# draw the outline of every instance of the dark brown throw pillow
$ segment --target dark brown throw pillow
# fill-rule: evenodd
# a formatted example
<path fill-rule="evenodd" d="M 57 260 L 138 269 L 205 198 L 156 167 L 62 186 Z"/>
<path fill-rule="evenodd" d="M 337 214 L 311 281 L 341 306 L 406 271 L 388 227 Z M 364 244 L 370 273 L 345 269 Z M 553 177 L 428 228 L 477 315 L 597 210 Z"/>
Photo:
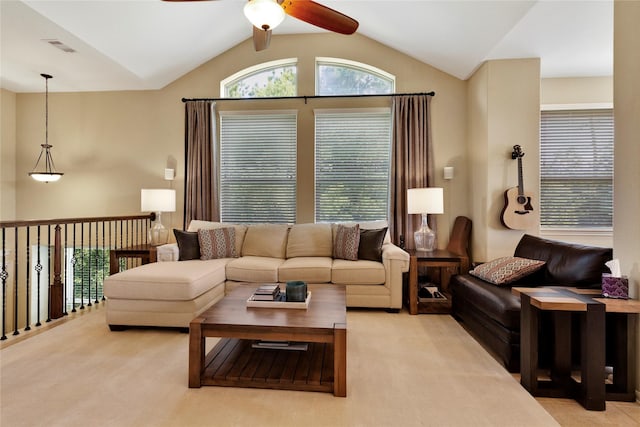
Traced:
<path fill-rule="evenodd" d="M 385 227 L 381 229 L 360 229 L 360 239 L 358 251 L 358 259 L 365 260 L 369 260 L 381 262 L 382 260 L 382 246 L 388 227 Z"/>
<path fill-rule="evenodd" d="M 174 229 L 174 233 L 179 250 L 179 261 L 198 259 L 200 259 L 200 249 L 198 237 L 198 232 L 191 232 Z"/>

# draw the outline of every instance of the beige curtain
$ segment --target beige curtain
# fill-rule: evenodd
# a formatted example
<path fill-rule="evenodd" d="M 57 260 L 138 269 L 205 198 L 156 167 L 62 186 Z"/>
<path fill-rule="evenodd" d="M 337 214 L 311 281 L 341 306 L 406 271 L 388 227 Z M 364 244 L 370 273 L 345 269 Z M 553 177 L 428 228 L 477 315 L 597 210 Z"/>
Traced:
<path fill-rule="evenodd" d="M 420 227 L 421 220 L 420 215 L 407 215 L 407 188 L 421 188 L 432 186 L 434 181 L 433 176 L 434 171 L 430 125 L 430 109 L 431 95 L 400 95 L 393 97 L 393 110 L 394 118 L 392 148 L 390 209 L 390 233 L 394 244 L 400 244 L 401 236 L 404 240 L 405 248 L 414 250 L 413 232 Z M 428 225 L 435 231 L 435 222 L 430 216 Z"/>
<path fill-rule="evenodd" d="M 215 126 L 215 102 L 198 100 L 196 101 L 186 101 L 185 106 L 185 177 L 185 201 L 184 224 L 185 230 L 192 219 L 214 221 L 220 221 L 218 189 L 215 168 L 214 146 Z"/>

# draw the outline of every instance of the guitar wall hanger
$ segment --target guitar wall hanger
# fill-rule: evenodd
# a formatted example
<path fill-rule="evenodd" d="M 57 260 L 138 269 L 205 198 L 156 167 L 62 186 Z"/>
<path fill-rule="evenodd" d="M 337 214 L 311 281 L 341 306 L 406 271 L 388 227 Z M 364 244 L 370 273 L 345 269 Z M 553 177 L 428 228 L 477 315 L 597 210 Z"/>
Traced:
<path fill-rule="evenodd" d="M 511 158 L 518 161 L 518 186 L 507 189 L 504 194 L 505 205 L 501 213 L 501 221 L 504 226 L 511 229 L 524 230 L 532 228 L 535 224 L 535 216 L 533 215 L 532 197 L 530 193 L 524 191 L 522 167 L 522 158 L 525 154 L 521 149 L 521 145 L 514 145 L 513 150 L 511 154 Z"/>

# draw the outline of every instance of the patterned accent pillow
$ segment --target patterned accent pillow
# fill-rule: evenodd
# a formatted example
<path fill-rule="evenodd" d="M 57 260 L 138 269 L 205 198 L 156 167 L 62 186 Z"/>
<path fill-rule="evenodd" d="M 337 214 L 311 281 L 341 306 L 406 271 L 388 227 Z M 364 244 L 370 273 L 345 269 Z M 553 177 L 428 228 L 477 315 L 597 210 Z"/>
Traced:
<path fill-rule="evenodd" d="M 497 285 L 507 285 L 540 269 L 545 265 L 545 261 L 516 257 L 502 257 L 486 263 L 479 265 L 469 272 L 472 275 L 481 279 Z"/>
<path fill-rule="evenodd" d="M 235 231 L 235 227 L 225 227 L 227 228 L 207 229 L 202 229 L 198 230 L 198 237 L 200 248 L 201 260 L 205 260 L 223 258 L 233 258 L 237 257 L 236 246 Z"/>
<path fill-rule="evenodd" d="M 360 237 L 359 225 L 349 226 L 338 225 L 336 231 L 335 238 L 333 244 L 333 258 L 349 260 L 358 260 L 358 252 Z"/>

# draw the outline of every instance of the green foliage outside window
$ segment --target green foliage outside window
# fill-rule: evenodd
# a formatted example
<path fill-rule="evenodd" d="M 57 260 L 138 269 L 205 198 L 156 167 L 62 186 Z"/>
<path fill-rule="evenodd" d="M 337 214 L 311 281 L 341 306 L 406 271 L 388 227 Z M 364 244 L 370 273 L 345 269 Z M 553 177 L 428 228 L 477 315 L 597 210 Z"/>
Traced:
<path fill-rule="evenodd" d="M 103 293 L 103 282 L 105 278 L 109 276 L 109 250 L 95 249 L 75 249 L 73 252 L 74 263 L 73 261 L 73 300 L 76 304 L 85 304 L 102 299 Z"/>
<path fill-rule="evenodd" d="M 291 96 L 296 96 L 297 88 L 295 69 L 294 65 L 261 71 L 252 75 L 246 76 L 227 87 L 227 96 L 230 98 L 251 98 L 268 97 Z"/>

